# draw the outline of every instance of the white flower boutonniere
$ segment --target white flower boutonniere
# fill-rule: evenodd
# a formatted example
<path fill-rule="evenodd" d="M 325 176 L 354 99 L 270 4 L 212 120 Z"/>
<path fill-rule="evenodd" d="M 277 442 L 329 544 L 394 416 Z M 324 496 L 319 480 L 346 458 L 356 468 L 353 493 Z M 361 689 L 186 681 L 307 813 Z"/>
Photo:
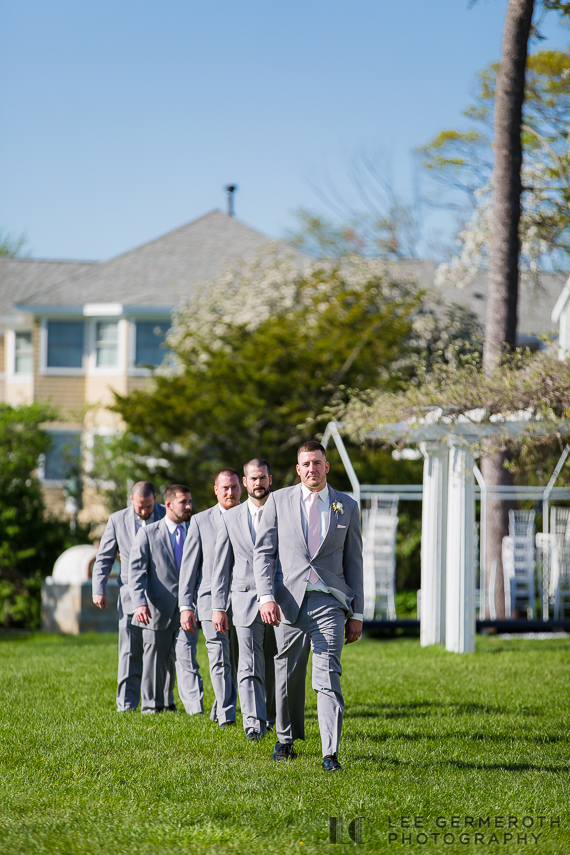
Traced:
<path fill-rule="evenodd" d="M 338 514 L 342 515 L 344 512 L 343 504 L 339 502 L 335 502 L 332 504 L 332 508 L 335 513 Z"/>

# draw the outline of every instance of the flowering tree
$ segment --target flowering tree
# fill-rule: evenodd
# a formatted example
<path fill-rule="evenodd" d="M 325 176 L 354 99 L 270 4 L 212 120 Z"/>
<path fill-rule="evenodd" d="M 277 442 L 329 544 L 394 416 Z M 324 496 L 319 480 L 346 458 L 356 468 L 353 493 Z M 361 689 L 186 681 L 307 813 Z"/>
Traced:
<path fill-rule="evenodd" d="M 291 483 L 294 477 L 294 448 L 323 429 L 327 408 L 348 399 L 347 389 L 398 389 L 414 379 L 421 355 L 430 362 L 456 347 L 463 347 L 480 337 L 480 328 L 472 313 L 420 290 L 410 277 L 395 266 L 376 260 L 352 258 L 336 263 L 299 263 L 298 257 L 273 254 L 236 266 L 197 292 L 176 314 L 168 343 L 174 356 L 169 365 L 155 374 L 152 388 L 117 397 L 116 408 L 128 429 L 115 443 L 98 474 L 102 480 L 117 482 L 128 470 L 131 478 L 152 477 L 158 484 L 187 481 L 199 506 L 210 504 L 213 475 L 222 466 L 240 467 L 248 458 L 259 454 L 272 462 L 275 487 Z"/>

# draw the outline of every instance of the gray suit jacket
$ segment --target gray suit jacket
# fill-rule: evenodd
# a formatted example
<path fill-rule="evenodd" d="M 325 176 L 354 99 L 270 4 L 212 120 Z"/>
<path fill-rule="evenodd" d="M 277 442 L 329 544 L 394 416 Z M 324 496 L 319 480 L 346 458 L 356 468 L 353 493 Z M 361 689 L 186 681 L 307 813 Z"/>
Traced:
<path fill-rule="evenodd" d="M 196 601 L 198 620 L 211 620 L 212 616 L 211 594 L 212 586 L 212 572 L 214 561 L 215 547 L 218 529 L 222 515 L 218 503 L 215 506 L 192 517 L 185 542 L 180 574 L 179 602 L 181 606 L 191 606 Z"/>
<path fill-rule="evenodd" d="M 259 609 L 253 566 L 254 545 L 249 526 L 249 514 L 248 503 L 246 502 L 222 514 L 218 530 L 212 578 L 211 595 L 212 609 L 226 610 L 231 591 L 232 615 L 233 624 L 237 626 L 250 626 L 257 616 Z"/>
<path fill-rule="evenodd" d="M 130 551 L 136 534 L 136 517 L 133 507 L 129 506 L 125 509 L 111 514 L 101 539 L 92 574 L 92 587 L 93 595 L 106 595 L 107 582 L 118 552 L 121 560 L 121 569 L 118 582 L 120 587 L 121 604 L 125 614 L 131 614 L 135 611 L 130 600 L 128 585 L 128 571 Z M 165 507 L 159 503 L 155 503 L 152 521 L 157 521 L 163 518 L 165 514 Z"/>
<path fill-rule="evenodd" d="M 173 619 L 178 619 L 178 598 L 179 574 L 168 529 L 164 518 L 159 521 L 141 528 L 138 533 L 132 546 L 129 564 L 129 589 L 131 601 L 134 609 L 147 605 L 151 613 L 151 619 L 146 628 L 155 631 L 167 629 Z"/>
<path fill-rule="evenodd" d="M 311 566 L 351 617 L 352 613 L 363 613 L 363 568 L 360 514 L 358 504 L 348 496 L 329 487 L 331 512 L 328 532 L 315 556 L 310 558 L 302 523 L 301 496 L 301 484 L 274 492 L 267 499 L 260 523 L 254 553 L 254 572 L 258 596 L 272 595 L 280 607 L 284 623 L 291 623 L 295 621 L 306 590 Z M 342 503 L 343 513 L 333 511 L 332 503 Z"/>

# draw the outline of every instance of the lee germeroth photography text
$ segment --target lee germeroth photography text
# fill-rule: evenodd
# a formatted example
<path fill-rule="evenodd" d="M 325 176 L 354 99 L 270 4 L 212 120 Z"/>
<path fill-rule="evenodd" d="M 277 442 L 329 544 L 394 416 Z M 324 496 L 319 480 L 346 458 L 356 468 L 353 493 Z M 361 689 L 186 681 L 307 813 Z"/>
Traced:
<path fill-rule="evenodd" d="M 382 839 L 395 849 L 399 847 L 421 847 L 430 844 L 445 847 L 458 843 L 464 846 L 471 844 L 482 847 L 489 846 L 537 847 L 535 851 L 541 851 L 538 844 L 546 838 L 553 839 L 557 830 L 561 829 L 561 818 L 542 815 L 508 816 L 440 816 L 430 818 L 420 815 L 398 816 L 388 816 L 387 820 L 374 820 L 359 816 L 348 820 L 341 816 L 329 816 L 329 844 L 340 844 L 350 842 L 360 845 Z"/>

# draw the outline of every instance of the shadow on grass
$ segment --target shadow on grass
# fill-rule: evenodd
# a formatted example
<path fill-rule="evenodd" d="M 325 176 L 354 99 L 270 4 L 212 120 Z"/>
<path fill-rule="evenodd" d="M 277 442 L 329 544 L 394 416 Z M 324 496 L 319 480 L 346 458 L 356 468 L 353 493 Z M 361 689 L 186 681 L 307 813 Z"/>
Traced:
<path fill-rule="evenodd" d="M 539 710 L 535 708 L 513 709 L 485 704 L 471 703 L 439 703 L 426 701 L 424 702 L 396 703 L 391 704 L 383 703 L 377 703 L 351 704 L 344 714 L 345 719 L 384 719 L 425 718 L 429 716 L 440 717 L 452 717 L 464 715 L 488 715 L 492 716 L 513 714 L 520 715 L 540 715 Z M 311 714 L 316 718 L 316 713 Z"/>
<path fill-rule="evenodd" d="M 387 758 L 380 755 L 371 755 L 357 754 L 352 756 L 352 759 L 368 762 L 373 760 L 378 767 L 386 769 L 390 767 L 397 768 L 424 769 L 432 773 L 440 769 L 451 769 L 463 771 L 486 771 L 493 772 L 500 771 L 517 773 L 526 771 L 535 772 L 560 773 L 567 774 L 570 770 L 570 764 L 560 765 L 533 763 L 501 763 L 469 762 L 454 760 L 440 760 L 428 763 L 408 761 L 402 761 L 396 758 Z"/>
<path fill-rule="evenodd" d="M 417 742 L 430 741 L 443 743 L 448 740 L 454 740 L 463 739 L 473 742 L 488 743 L 489 745 L 500 744 L 512 745 L 515 739 L 517 745 L 525 744 L 543 746 L 557 744 L 566 744 L 570 741 L 567 736 L 552 736 L 548 737 L 519 735 L 515 737 L 510 735 L 474 733 L 453 731 L 438 734 L 408 733 L 402 734 L 386 732 L 376 734 L 353 732 L 343 732 L 343 740 L 358 742 L 364 738 L 367 742 L 384 743 L 389 741 L 393 743 L 402 742 Z"/>

